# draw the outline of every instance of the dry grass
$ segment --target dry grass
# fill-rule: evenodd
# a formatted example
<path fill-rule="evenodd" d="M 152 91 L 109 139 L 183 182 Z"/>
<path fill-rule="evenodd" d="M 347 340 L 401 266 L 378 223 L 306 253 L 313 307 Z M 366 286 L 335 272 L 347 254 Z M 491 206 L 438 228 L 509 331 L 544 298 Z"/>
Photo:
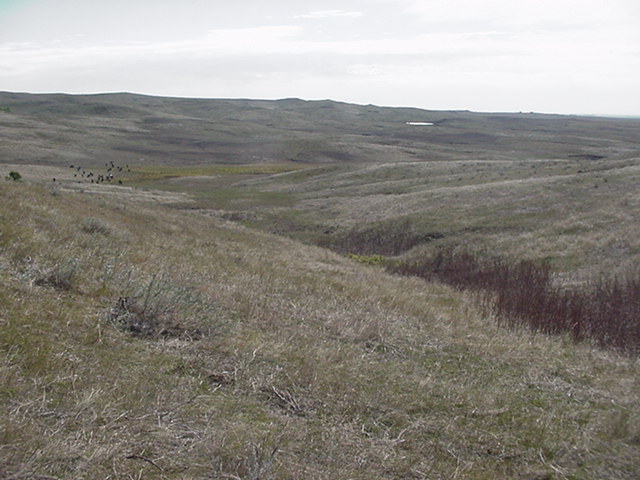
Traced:
<path fill-rule="evenodd" d="M 221 175 L 227 176 L 234 175 L 273 175 L 303 169 L 303 166 L 294 164 L 276 164 L 270 163 L 268 164 L 226 165 L 204 165 L 184 167 L 185 166 L 167 166 L 161 167 L 152 165 L 136 166 L 125 176 L 125 180 L 130 180 L 139 183 L 155 183 L 167 179 L 187 177 L 205 177 Z"/>
<path fill-rule="evenodd" d="M 636 186 L 640 178 L 640 166 L 638 157 L 615 160 L 481 161 L 415 162 L 324 167 L 312 176 L 313 170 L 305 171 L 304 178 L 298 172 L 274 178 L 262 178 L 249 183 L 252 188 L 294 194 L 295 200 L 290 210 L 259 214 L 252 222 L 308 242 L 331 246 L 339 251 L 360 254 L 402 254 L 412 247 L 409 256 L 430 255 L 438 247 L 465 245 L 497 255 L 521 259 L 549 261 L 554 272 L 570 283 L 578 283 L 601 274 L 612 275 L 623 273 L 640 262 L 640 199 Z"/>
<path fill-rule="evenodd" d="M 10 479 L 41 478 L 169 479 L 212 478 L 272 479 L 470 478 L 637 478 L 640 447 L 638 360 L 572 343 L 567 337 L 551 338 L 523 331 L 500 329 L 478 310 L 473 299 L 448 287 L 393 275 L 324 250 L 242 227 L 213 215 L 176 210 L 127 198 L 64 192 L 52 195 L 44 188 L 1 182 L 0 309 L 0 476 Z M 122 297 L 138 300 L 134 313 L 146 304 L 156 306 L 161 325 L 179 325 L 199 335 L 140 335 L 114 321 L 113 311 Z M 38 281 L 38 277 L 71 261 L 77 266 L 66 289 Z"/>
<path fill-rule="evenodd" d="M 569 334 L 547 337 L 516 324 L 503 329 L 478 306 L 475 295 L 376 269 L 383 253 L 411 260 L 442 246 L 464 244 L 515 259 L 550 261 L 557 285 L 578 285 L 593 272 L 617 273 L 638 262 L 640 253 L 637 138 L 634 121 L 417 111 L 314 102 L 192 101 L 121 95 L 98 97 L 29 97 L 3 93 L 12 110 L 3 116 L 3 150 L 26 181 L 0 183 L 0 477 L 11 479 L 109 478 L 330 479 L 412 478 L 628 479 L 640 477 L 640 379 L 638 358 L 575 343 Z M 101 169 L 110 160 L 129 163 L 142 184 L 164 187 L 164 192 L 145 192 L 125 186 L 88 184 L 76 178 L 67 161 Z M 349 258 L 223 220 L 232 219 L 356 255 Z M 407 130 L 404 117 L 419 113 L 441 123 L 430 131 Z M 296 170 L 287 160 L 323 163 L 322 167 Z M 252 165 L 202 166 L 208 162 Z M 225 209 L 196 211 L 194 207 Z"/>

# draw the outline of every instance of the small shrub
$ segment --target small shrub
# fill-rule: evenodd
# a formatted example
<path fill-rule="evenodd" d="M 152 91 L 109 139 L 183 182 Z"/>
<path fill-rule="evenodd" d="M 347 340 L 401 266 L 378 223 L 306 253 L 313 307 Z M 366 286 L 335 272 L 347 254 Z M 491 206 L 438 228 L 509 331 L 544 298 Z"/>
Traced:
<path fill-rule="evenodd" d="M 105 222 L 100 219 L 93 217 L 87 217 L 83 222 L 81 226 L 81 230 L 87 233 L 94 234 L 100 234 L 105 236 L 109 235 L 111 231 L 109 227 Z"/>
<path fill-rule="evenodd" d="M 612 346 L 621 349 L 640 353 L 640 269 L 618 278 L 597 280 L 583 302 L 588 306 L 588 316 L 584 326 L 585 334 L 604 346 Z"/>
<path fill-rule="evenodd" d="M 110 309 L 107 316 L 108 320 L 124 330 L 136 336 L 148 338 L 175 337 L 190 340 L 198 340 L 211 333 L 220 326 L 220 309 L 216 304 L 204 298 L 194 289 L 173 282 L 165 275 L 157 274 L 152 277 L 147 284 L 141 283 L 136 286 L 128 286 L 124 288 L 114 305 Z"/>
<path fill-rule="evenodd" d="M 357 262 L 362 263 L 369 265 L 382 265 L 385 261 L 385 257 L 381 255 L 376 254 L 368 256 L 349 253 L 347 257 Z"/>
<path fill-rule="evenodd" d="M 17 181 L 21 181 L 22 179 L 22 177 L 20 173 L 16 171 L 10 171 L 7 177 L 5 178 L 8 180 Z"/>
<path fill-rule="evenodd" d="M 52 287 L 58 290 L 65 291 L 69 291 L 73 289 L 75 280 L 80 267 L 80 262 L 76 259 L 70 259 L 68 260 L 62 261 L 47 271 L 38 275 L 35 280 L 34 283 L 39 286 L 45 286 Z"/>

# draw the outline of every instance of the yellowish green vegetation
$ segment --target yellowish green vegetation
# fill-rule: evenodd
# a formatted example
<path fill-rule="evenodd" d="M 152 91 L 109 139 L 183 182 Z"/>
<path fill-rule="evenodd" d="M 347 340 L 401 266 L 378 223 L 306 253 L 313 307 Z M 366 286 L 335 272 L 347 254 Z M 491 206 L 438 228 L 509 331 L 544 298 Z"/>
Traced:
<path fill-rule="evenodd" d="M 309 166 L 294 164 L 260 164 L 238 165 L 218 165 L 212 164 L 186 167 L 171 166 L 144 165 L 131 168 L 120 177 L 124 185 L 147 189 L 158 189 L 172 192 L 187 193 L 191 196 L 192 205 L 199 208 L 220 209 L 243 209 L 259 207 L 277 207 L 290 206 L 292 202 L 292 195 L 286 193 L 262 191 L 250 188 L 230 188 L 231 185 L 240 185 L 248 180 L 264 176 L 271 176 L 305 169 Z"/>
<path fill-rule="evenodd" d="M 3 180 L 0 193 L 0 477 L 10 479 L 207 479 L 451 479 L 568 479 L 636 478 L 640 477 L 640 365 L 637 359 L 562 338 L 497 327 L 493 319 L 482 313 L 472 297 L 438 284 L 389 274 L 368 264 L 378 257 L 363 254 L 354 261 L 330 251 L 227 221 L 223 212 L 183 210 L 122 195 L 74 192 Z M 566 236 L 581 232 L 580 218 L 565 222 Z"/>

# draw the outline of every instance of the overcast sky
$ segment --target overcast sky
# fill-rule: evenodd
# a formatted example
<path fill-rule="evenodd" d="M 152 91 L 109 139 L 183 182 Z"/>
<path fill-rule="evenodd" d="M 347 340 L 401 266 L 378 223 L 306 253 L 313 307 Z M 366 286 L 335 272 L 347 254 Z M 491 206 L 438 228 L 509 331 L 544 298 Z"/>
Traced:
<path fill-rule="evenodd" d="M 279 98 L 330 99 L 365 104 L 484 111 L 530 111 L 560 113 L 640 115 L 640 0 L 225 0 L 0 0 L 0 91 L 88 93 L 124 91 L 157 95 L 218 98 Z"/>

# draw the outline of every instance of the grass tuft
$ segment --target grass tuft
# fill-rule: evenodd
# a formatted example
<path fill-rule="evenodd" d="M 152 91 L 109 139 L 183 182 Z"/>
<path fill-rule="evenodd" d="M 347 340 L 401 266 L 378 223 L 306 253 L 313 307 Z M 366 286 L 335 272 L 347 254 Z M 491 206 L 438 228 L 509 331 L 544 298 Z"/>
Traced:
<path fill-rule="evenodd" d="M 168 337 L 189 340 L 198 340 L 217 332 L 220 327 L 220 322 L 216 317 L 220 316 L 220 309 L 216 304 L 205 298 L 196 290 L 171 280 L 166 273 L 154 274 L 147 282 L 138 281 L 134 284 L 129 281 L 121 291 L 117 301 L 108 311 L 107 320 L 135 336 L 146 338 L 155 338 Z"/>
<path fill-rule="evenodd" d="M 81 266 L 80 262 L 76 258 L 62 260 L 48 270 L 40 274 L 34 279 L 34 285 L 52 287 L 58 290 L 65 291 L 70 291 L 74 288 L 77 276 Z"/>
<path fill-rule="evenodd" d="M 98 218 L 94 217 L 87 217 L 83 222 L 81 226 L 81 230 L 87 233 L 92 234 L 99 234 L 107 236 L 111 233 L 111 229 L 104 221 Z"/>

